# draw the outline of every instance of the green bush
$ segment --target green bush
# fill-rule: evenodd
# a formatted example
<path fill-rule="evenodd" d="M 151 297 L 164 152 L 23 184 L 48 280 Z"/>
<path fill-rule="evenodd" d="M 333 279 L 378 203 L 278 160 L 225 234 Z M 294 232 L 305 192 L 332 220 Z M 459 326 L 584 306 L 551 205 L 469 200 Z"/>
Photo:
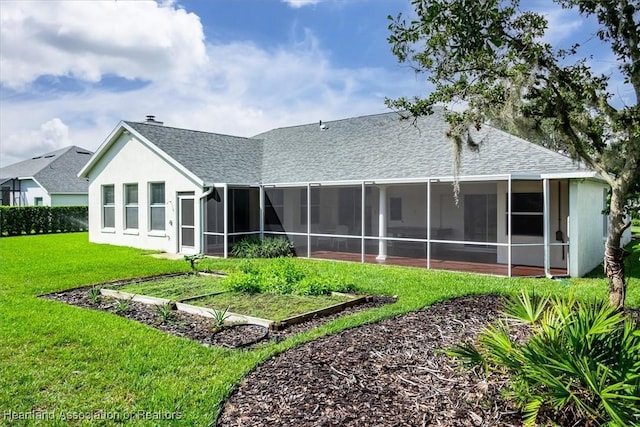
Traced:
<path fill-rule="evenodd" d="M 250 237 L 239 241 L 232 246 L 231 252 L 234 258 L 274 258 L 290 256 L 294 255 L 294 246 L 287 239 L 278 237 L 274 238 L 268 237 L 261 240 L 254 237 Z"/>
<path fill-rule="evenodd" d="M 10 206 L 0 206 L 0 236 L 13 236 L 27 234 L 33 234 L 67 232 L 87 231 L 88 226 L 88 206 L 28 206 L 24 207 Z"/>
<path fill-rule="evenodd" d="M 504 396 L 514 401 L 523 413 L 525 425 L 551 422 L 563 425 L 599 425 L 624 426 L 639 425 L 640 389 L 640 331 L 634 323 L 604 301 L 587 303 L 569 299 L 532 298 L 523 293 L 521 297 L 508 303 L 505 308 L 506 319 L 499 320 L 485 329 L 479 336 L 477 345 L 460 344 L 447 352 L 467 364 L 482 366 L 488 375 L 497 372 L 505 373 L 510 377 L 509 388 Z M 529 334 L 528 338 L 519 341 L 513 338 L 518 324 L 524 324 Z"/>
<path fill-rule="evenodd" d="M 248 273 L 241 271 L 230 275 L 225 279 L 225 283 L 228 289 L 236 292 L 240 292 L 248 294 L 255 294 L 261 292 L 260 282 L 259 277 L 253 274 Z"/>
<path fill-rule="evenodd" d="M 329 294 L 334 291 L 341 292 L 351 292 L 355 290 L 354 286 L 335 277 L 324 277 L 309 267 L 297 262 L 291 258 L 280 257 L 261 264 L 246 261 L 240 265 L 239 272 L 229 275 L 225 282 L 228 289 L 238 292 L 242 292 L 251 294 L 258 293 L 309 295 L 322 295 Z"/>
<path fill-rule="evenodd" d="M 633 218 L 632 221 L 632 226 L 640 226 L 640 218 Z"/>

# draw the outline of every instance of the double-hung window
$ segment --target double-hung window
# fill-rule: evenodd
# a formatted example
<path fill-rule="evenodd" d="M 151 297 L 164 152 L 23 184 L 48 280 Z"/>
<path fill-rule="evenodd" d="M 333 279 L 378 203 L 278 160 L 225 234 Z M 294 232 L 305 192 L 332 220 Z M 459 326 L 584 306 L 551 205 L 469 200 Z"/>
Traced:
<path fill-rule="evenodd" d="M 115 196 L 114 185 L 102 185 L 102 228 L 115 228 Z"/>
<path fill-rule="evenodd" d="M 152 231 L 165 231 L 165 183 L 150 183 L 149 192 L 149 204 L 150 208 L 149 223 L 149 229 Z"/>
<path fill-rule="evenodd" d="M 138 217 L 138 184 L 124 184 L 124 196 L 125 218 L 125 228 L 127 229 L 134 230 L 138 229 L 139 222 Z"/>

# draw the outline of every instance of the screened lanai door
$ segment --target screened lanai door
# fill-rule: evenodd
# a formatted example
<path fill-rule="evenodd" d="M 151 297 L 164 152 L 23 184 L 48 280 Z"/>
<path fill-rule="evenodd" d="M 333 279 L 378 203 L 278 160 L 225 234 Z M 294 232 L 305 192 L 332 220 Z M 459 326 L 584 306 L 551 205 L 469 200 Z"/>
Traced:
<path fill-rule="evenodd" d="M 180 223 L 179 236 L 179 252 L 185 254 L 196 254 L 196 244 L 195 239 L 196 235 L 195 224 L 195 199 L 194 195 L 179 195 L 179 219 Z"/>

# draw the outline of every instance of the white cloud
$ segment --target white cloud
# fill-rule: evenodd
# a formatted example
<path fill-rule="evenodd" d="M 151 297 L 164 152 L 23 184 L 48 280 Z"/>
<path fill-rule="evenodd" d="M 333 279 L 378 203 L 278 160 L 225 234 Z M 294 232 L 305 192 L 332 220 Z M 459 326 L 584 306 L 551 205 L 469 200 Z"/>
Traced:
<path fill-rule="evenodd" d="M 5 87 L 22 89 L 42 75 L 66 76 L 97 83 L 106 73 L 130 79 L 153 80 L 169 78 L 175 81 L 185 81 L 206 62 L 203 30 L 199 18 L 195 15 L 174 7 L 170 3 L 161 5 L 153 1 L 118 2 L 20 1 L 0 2 L 0 64 L 3 70 L 0 81 Z"/>
<path fill-rule="evenodd" d="M 70 145 L 69 128 L 58 118 L 54 118 L 41 124 L 37 130 L 27 131 L 20 131 L 9 136 L 6 141 L 6 149 L 3 154 L 2 159 L 2 166 L 13 163 L 38 154 L 43 154 Z M 5 162 L 5 156 L 10 160 Z M 5 145 L 5 140 L 2 144 Z"/>
<path fill-rule="evenodd" d="M 305 6 L 314 5 L 315 5 L 321 2 L 323 0 L 282 0 L 282 2 L 283 2 L 294 8 L 300 8 Z"/>
<path fill-rule="evenodd" d="M 324 50 L 312 33 L 305 29 L 304 40 L 293 40 L 290 45 L 267 49 L 250 42 L 204 42 L 198 17 L 174 9 L 148 8 L 160 20 L 139 26 L 158 26 L 163 22 L 175 30 L 171 34 L 179 33 L 178 29 L 196 23 L 195 36 L 187 29 L 179 36 L 165 38 L 181 48 L 183 61 L 173 62 L 177 54 L 171 49 L 162 50 L 160 42 L 133 46 L 125 36 L 116 36 L 112 43 L 93 27 L 122 27 L 124 12 L 84 15 L 82 24 L 67 24 L 71 19 L 60 14 L 71 13 L 75 4 L 86 14 L 84 2 L 55 3 L 62 9 L 51 15 L 50 24 L 38 23 L 40 28 L 73 28 L 74 38 L 84 41 L 66 48 L 70 53 L 59 53 L 50 42 L 29 40 L 29 30 L 14 24 L 14 43 L 39 49 L 47 55 L 40 63 L 29 64 L 16 52 L 7 55 L 10 61 L 3 65 L 2 84 L 23 88 L 14 90 L 17 96 L 3 97 L 0 118 L 0 166 L 71 143 L 94 151 L 121 120 L 143 120 L 146 114 L 154 114 L 167 125 L 242 136 L 250 136 L 277 127 L 329 120 L 386 111 L 383 101 L 384 97 L 411 96 L 427 89 L 416 81 L 409 70 L 390 71 L 376 68 L 339 68 L 332 63 L 330 53 Z M 145 79 L 149 84 L 132 90 L 110 91 L 104 87 L 88 85 L 80 92 L 54 93 L 46 98 L 30 94 L 29 82 L 51 69 L 59 68 L 59 72 L 98 80 L 108 73 Z M 68 132 L 48 132 L 40 126 L 44 123 L 56 130 L 68 125 Z M 53 12 L 48 2 L 29 3 L 37 9 L 45 6 Z M 113 2 L 108 4 L 128 7 L 129 2 Z M 156 70 L 157 64 L 165 64 L 169 71 Z M 175 78 L 182 73 L 190 73 L 187 79 Z M 21 12 L 26 16 L 32 13 L 25 8 Z M 119 61 L 117 67 L 109 61 Z M 18 20 L 26 25 L 26 19 Z"/>
<path fill-rule="evenodd" d="M 568 38 L 571 44 L 576 41 L 576 32 L 585 24 L 585 20 L 578 14 L 574 11 L 557 7 L 552 9 L 548 9 L 541 12 L 547 20 L 548 24 L 544 39 L 552 45 L 565 45 Z"/>

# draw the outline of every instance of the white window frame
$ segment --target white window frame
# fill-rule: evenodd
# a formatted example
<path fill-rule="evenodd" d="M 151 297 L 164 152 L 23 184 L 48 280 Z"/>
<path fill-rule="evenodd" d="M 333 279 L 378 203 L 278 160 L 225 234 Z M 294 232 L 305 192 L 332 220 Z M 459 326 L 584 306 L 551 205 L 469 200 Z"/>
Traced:
<path fill-rule="evenodd" d="M 103 229 L 115 229 L 115 184 L 107 184 L 101 186 L 102 210 L 102 214 L 101 223 Z M 112 195 L 112 199 L 110 202 L 106 200 L 106 190 L 110 187 Z M 111 213 L 111 218 L 113 222 L 112 224 L 107 224 L 107 216 L 106 214 L 109 210 Z"/>
<path fill-rule="evenodd" d="M 126 230 L 138 230 L 139 226 L 139 187 L 137 183 L 127 183 L 123 185 L 124 213 L 124 221 Z M 128 212 L 135 210 L 136 221 L 135 228 L 129 224 L 129 217 Z M 129 198 L 129 189 L 135 187 L 136 195 L 136 199 L 133 203 Z"/>
<path fill-rule="evenodd" d="M 148 225 L 149 231 L 154 232 L 162 232 L 166 231 L 166 212 L 165 208 L 166 200 L 166 187 L 165 182 L 149 182 L 149 216 Z M 154 202 L 153 197 L 153 188 L 157 185 L 163 185 L 163 202 Z M 157 211 L 162 211 L 164 219 L 162 223 L 162 228 L 153 228 L 153 222 L 154 212 L 159 212 Z"/>

